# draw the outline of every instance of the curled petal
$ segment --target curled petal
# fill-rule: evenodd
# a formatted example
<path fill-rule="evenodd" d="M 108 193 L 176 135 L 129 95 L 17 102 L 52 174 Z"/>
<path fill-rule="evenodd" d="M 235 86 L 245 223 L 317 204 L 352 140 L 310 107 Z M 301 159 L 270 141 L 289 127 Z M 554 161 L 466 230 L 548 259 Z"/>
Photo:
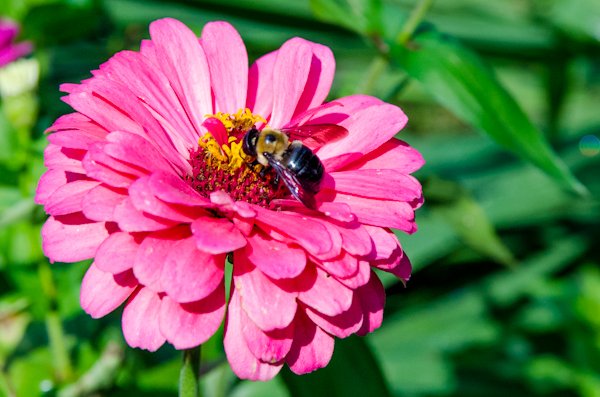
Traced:
<path fill-rule="evenodd" d="M 133 271 L 136 277 L 142 284 L 156 292 L 161 292 L 164 290 L 161 282 L 161 276 L 167 257 L 172 251 L 173 247 L 177 241 L 184 239 L 190 236 L 189 228 L 184 226 L 179 226 L 166 230 L 152 233 L 146 236 L 140 245 L 133 263 Z"/>
<path fill-rule="evenodd" d="M 232 252 L 245 246 L 246 244 L 246 239 L 233 223 L 227 219 L 205 216 L 201 216 L 191 223 L 191 229 L 195 239 L 197 247 L 201 250 L 211 254 L 222 254 Z"/>
<path fill-rule="evenodd" d="M 290 278 L 298 276 L 304 269 L 306 265 L 306 256 L 303 250 L 269 238 L 260 232 L 256 232 L 248 238 L 249 245 L 246 247 L 245 254 L 252 263 L 268 276 L 275 279 Z"/>
<path fill-rule="evenodd" d="M 114 274 L 118 274 L 123 272 L 132 268 L 141 241 L 144 236 L 135 236 L 131 234 L 123 232 L 117 232 L 110 235 L 98 248 L 95 255 L 95 264 L 100 270 Z"/>
<path fill-rule="evenodd" d="M 233 278 L 235 287 L 244 311 L 260 329 L 267 331 L 284 328 L 288 326 L 293 320 L 297 307 L 296 294 L 285 290 L 276 284 L 251 263 L 238 250 L 234 254 L 234 269 Z"/>
<path fill-rule="evenodd" d="M 225 326 L 224 339 L 224 346 L 227 357 L 233 371 L 237 376 L 243 379 L 258 380 L 265 381 L 271 379 L 281 370 L 282 363 L 272 364 L 263 362 L 254 356 L 248 347 L 243 334 L 242 325 L 242 313 L 241 303 L 237 292 L 235 288 L 231 288 L 231 294 Z"/>
<path fill-rule="evenodd" d="M 205 298 L 211 294 L 222 282 L 224 273 L 224 255 L 214 255 L 198 250 L 194 238 L 190 237 L 179 241 L 173 244 L 171 252 L 167 257 L 161 273 L 162 281 L 162 286 L 167 294 L 177 302 L 181 303 L 194 302 Z"/>
<path fill-rule="evenodd" d="M 321 223 L 313 219 L 295 214 L 290 212 L 266 210 L 260 207 L 256 207 L 257 215 L 256 219 L 262 229 L 268 233 L 273 229 L 286 234 L 309 252 L 315 255 L 321 255 L 326 254 L 334 248 L 332 238 L 327 228 Z"/>
<path fill-rule="evenodd" d="M 209 117 L 203 122 L 202 126 L 206 128 L 211 134 L 220 146 L 226 144 L 228 139 L 228 134 L 226 129 L 222 121 L 214 117 Z"/>
<path fill-rule="evenodd" d="M 359 287 L 365 285 L 370 280 L 371 274 L 371 267 L 369 262 L 360 260 L 358 262 L 358 267 L 356 273 L 348 277 L 344 278 L 338 278 L 338 281 L 342 284 L 351 289 L 354 290 Z"/>
<path fill-rule="evenodd" d="M 244 309 L 240 311 L 243 336 L 244 336 L 247 347 L 256 358 L 265 363 L 276 364 L 282 361 L 290 350 L 292 344 L 294 332 L 294 323 L 292 322 L 288 327 L 267 332 L 263 331 L 255 325 L 249 317 L 245 314 Z"/>
<path fill-rule="evenodd" d="M 410 204 L 405 202 L 376 199 L 361 197 L 339 193 L 336 193 L 333 200 L 337 202 L 343 202 L 349 205 L 356 216 L 359 222 L 369 225 L 394 228 L 399 229 L 410 234 L 416 232 L 417 226 L 414 220 L 414 210 Z"/>
<path fill-rule="evenodd" d="M 332 356 L 334 347 L 334 339 L 311 321 L 303 312 L 299 311 L 297 317 L 294 322 L 295 326 L 294 340 L 286 361 L 293 372 L 299 375 L 311 372 L 326 366 L 329 362 Z"/>
<path fill-rule="evenodd" d="M 61 169 L 50 169 L 44 173 L 41 177 L 36 190 L 35 201 L 38 204 L 44 204 L 49 197 L 59 188 L 68 183 L 83 179 L 85 179 L 85 175 L 72 173 Z"/>
<path fill-rule="evenodd" d="M 79 174 L 86 174 L 83 166 L 82 161 L 86 153 L 84 150 L 66 148 L 51 144 L 49 144 L 44 151 L 44 165 L 49 169 L 56 169 Z"/>
<path fill-rule="evenodd" d="M 151 189 L 158 198 L 168 203 L 202 207 L 211 206 L 210 201 L 200 196 L 187 184 L 180 178 L 169 172 L 154 172 L 149 179 L 149 185 Z"/>
<path fill-rule="evenodd" d="M 399 245 L 389 258 L 377 261 L 372 262 L 372 265 L 377 268 L 391 273 L 400 279 L 407 282 L 410 277 L 412 270 L 412 265 L 407 255 L 405 254 Z"/>
<path fill-rule="evenodd" d="M 329 316 L 335 316 L 349 309 L 352 302 L 352 290 L 344 286 L 333 277 L 319 268 L 316 268 L 316 275 L 312 277 L 307 275 L 301 280 L 302 286 L 306 288 L 298 293 L 299 300 L 315 310 Z"/>
<path fill-rule="evenodd" d="M 352 304 L 348 310 L 335 316 L 327 316 L 307 308 L 306 311 L 307 316 L 320 328 L 330 334 L 342 338 L 347 337 L 356 332 L 361 328 L 363 321 L 363 314 L 361 304 L 356 294 Z"/>
<path fill-rule="evenodd" d="M 115 221 L 114 212 L 116 207 L 122 203 L 127 198 L 125 189 L 118 189 L 102 184 L 87 192 L 82 201 L 82 210 L 85 216 L 96 221 Z"/>
<path fill-rule="evenodd" d="M 383 319 L 383 311 L 385 304 L 385 290 L 379 278 L 373 273 L 367 284 L 356 290 L 363 312 L 363 320 L 361 328 L 357 332 L 358 335 L 365 335 L 380 327 Z"/>
<path fill-rule="evenodd" d="M 157 198 L 152 189 L 149 182 L 150 177 L 142 177 L 135 181 L 128 189 L 131 202 L 138 211 L 179 223 L 188 223 L 192 221 L 198 213 L 197 211 L 190 211 L 189 207 L 177 207 L 169 204 Z"/>
<path fill-rule="evenodd" d="M 153 352 L 165 343 L 165 338 L 160 331 L 159 326 L 159 317 L 157 314 L 160 312 L 161 300 L 157 294 L 146 288 L 141 288 L 130 300 L 125 307 L 122 318 L 122 326 L 125 339 L 131 347 L 138 347 Z"/>
<path fill-rule="evenodd" d="M 179 222 L 173 220 L 162 218 L 158 216 L 140 211 L 134 206 L 130 197 L 128 197 L 123 200 L 115 207 L 113 215 L 115 220 L 118 224 L 120 229 L 127 232 L 147 232 L 167 229 L 178 224 Z"/>
<path fill-rule="evenodd" d="M 134 291 L 139 284 L 130 270 L 119 274 L 113 274 L 99 270 L 93 263 L 87 271 L 82 281 L 80 293 L 80 304 L 84 311 L 94 318 L 99 318 L 104 316 L 111 312 L 121 305 Z"/>
<path fill-rule="evenodd" d="M 386 259 L 391 257 L 395 250 L 400 246 L 397 237 L 390 230 L 375 226 L 365 225 L 364 228 L 369 234 L 375 249 L 371 258 L 377 260 Z"/>
<path fill-rule="evenodd" d="M 346 252 L 342 252 L 339 256 L 331 260 L 319 262 L 320 267 L 328 273 L 338 278 L 346 278 L 350 277 L 354 275 L 358 272 L 358 265 L 359 259 Z"/>
<path fill-rule="evenodd" d="M 217 330 L 222 322 L 225 311 L 225 291 L 223 286 L 219 286 L 214 292 L 204 299 L 196 302 L 186 303 L 177 303 L 168 296 L 163 297 L 160 312 L 160 328 L 161 332 L 166 338 L 177 349 L 187 349 L 201 344 L 208 340 Z"/>
<path fill-rule="evenodd" d="M 45 255 L 53 261 L 66 262 L 75 262 L 87 259 L 93 258 L 98 247 L 109 235 L 109 230 L 105 222 L 91 222 L 80 213 L 56 217 L 49 217 L 41 230 L 43 242 L 42 247 Z"/>
<path fill-rule="evenodd" d="M 82 201 L 84 196 L 91 190 L 100 184 L 100 183 L 96 181 L 78 180 L 64 185 L 56 189 L 47 199 L 44 207 L 47 213 L 54 216 L 65 215 L 72 213 L 79 212 L 82 210 Z"/>

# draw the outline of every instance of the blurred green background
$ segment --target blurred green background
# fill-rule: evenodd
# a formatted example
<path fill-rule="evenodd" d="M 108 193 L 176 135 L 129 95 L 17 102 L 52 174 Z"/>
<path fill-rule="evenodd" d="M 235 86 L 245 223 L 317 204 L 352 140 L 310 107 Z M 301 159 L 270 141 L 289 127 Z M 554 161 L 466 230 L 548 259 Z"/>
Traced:
<path fill-rule="evenodd" d="M 204 23 L 214 19 L 231 21 L 245 40 L 251 60 L 280 46 L 288 37 L 299 36 L 331 46 L 337 61 L 337 72 L 330 98 L 363 92 L 402 106 L 411 121 L 399 136 L 422 152 L 427 162 L 418 175 L 424 186 L 426 202 L 416 215 L 420 230 L 413 236 L 399 236 L 416 270 L 407 287 L 384 275 L 388 296 L 383 327 L 367 337 L 336 341 L 334 357 L 327 368 L 301 378 L 286 370 L 267 384 L 237 380 L 225 362 L 220 333 L 203 347 L 204 396 L 600 396 L 600 6 L 598 0 L 439 0 L 435 2 L 403 0 L 175 0 L 1 0 L 0 13 L 23 23 L 22 40 L 31 40 L 37 48 L 32 56 L 40 64 L 40 85 L 0 99 L 0 396 L 176 396 L 181 354 L 168 345 L 154 354 L 127 348 L 120 332 L 120 312 L 94 321 L 79 308 L 79 284 L 87 264 L 49 264 L 40 250 L 40 228 L 46 215 L 32 202 L 36 184 L 43 170 L 44 130 L 60 115 L 71 111 L 60 99 L 58 83 L 79 81 L 118 50 L 137 49 L 150 21 L 165 16 L 177 17 L 199 34 Z"/>

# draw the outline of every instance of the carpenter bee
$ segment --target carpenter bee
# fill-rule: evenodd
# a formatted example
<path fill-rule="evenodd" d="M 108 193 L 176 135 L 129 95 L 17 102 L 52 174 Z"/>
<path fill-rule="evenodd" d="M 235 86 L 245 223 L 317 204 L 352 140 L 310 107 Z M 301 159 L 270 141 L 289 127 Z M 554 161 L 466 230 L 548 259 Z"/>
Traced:
<path fill-rule="evenodd" d="M 313 151 L 326 143 L 340 139 L 346 136 L 348 132 L 345 128 L 334 124 L 319 124 L 280 129 L 267 129 L 259 130 L 254 127 L 247 131 L 243 139 L 242 149 L 252 163 L 272 167 L 276 172 L 275 185 L 281 179 L 294 197 L 309 208 L 315 209 L 316 205 L 314 196 L 319 191 L 324 172 L 324 168 L 319 158 Z"/>

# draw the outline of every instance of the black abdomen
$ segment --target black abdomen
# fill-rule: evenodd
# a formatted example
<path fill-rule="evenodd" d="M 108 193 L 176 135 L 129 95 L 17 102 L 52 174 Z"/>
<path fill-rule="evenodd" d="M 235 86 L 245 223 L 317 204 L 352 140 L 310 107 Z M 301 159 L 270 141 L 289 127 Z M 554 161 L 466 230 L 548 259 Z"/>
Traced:
<path fill-rule="evenodd" d="M 322 180 L 324 171 L 323 166 L 319 158 L 308 147 L 297 144 L 292 144 L 284 154 L 282 161 L 286 168 L 294 174 L 304 189 L 310 192 L 315 193 L 319 191 L 321 180 Z"/>

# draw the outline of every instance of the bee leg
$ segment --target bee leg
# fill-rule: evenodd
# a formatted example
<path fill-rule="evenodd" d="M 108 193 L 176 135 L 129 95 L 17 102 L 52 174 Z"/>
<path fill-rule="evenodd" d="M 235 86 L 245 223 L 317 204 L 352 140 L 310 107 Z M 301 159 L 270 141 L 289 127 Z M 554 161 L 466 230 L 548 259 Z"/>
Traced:
<path fill-rule="evenodd" d="M 279 184 L 280 178 L 278 173 L 276 173 L 274 178 L 273 180 L 273 184 L 276 188 Z"/>
<path fill-rule="evenodd" d="M 260 171 L 259 172 L 260 177 L 263 178 L 266 176 L 267 169 L 266 167 L 262 167 Z"/>

